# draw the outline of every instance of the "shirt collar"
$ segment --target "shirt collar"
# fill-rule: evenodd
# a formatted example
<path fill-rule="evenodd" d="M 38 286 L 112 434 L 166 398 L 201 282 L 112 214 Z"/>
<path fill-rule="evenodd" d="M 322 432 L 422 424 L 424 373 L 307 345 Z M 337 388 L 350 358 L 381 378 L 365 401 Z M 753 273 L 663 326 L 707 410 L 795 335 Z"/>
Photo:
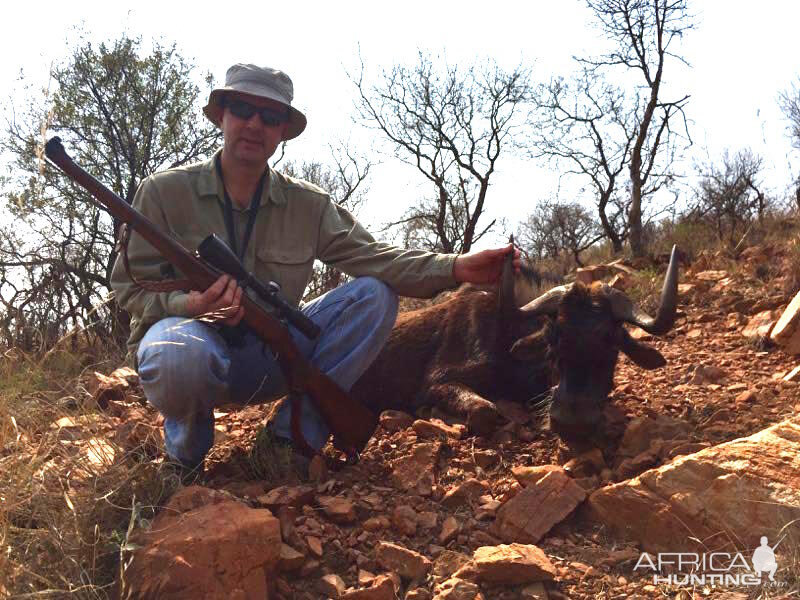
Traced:
<path fill-rule="evenodd" d="M 270 167 L 270 171 L 268 181 L 268 185 L 265 186 L 262 197 L 262 201 L 268 197 L 269 201 L 278 206 L 286 205 L 287 201 L 285 191 L 285 182 L 275 170 Z"/>
<path fill-rule="evenodd" d="M 219 198 L 223 198 L 223 191 L 222 184 L 216 172 L 215 163 L 216 157 L 223 151 L 220 148 L 213 156 L 200 164 L 200 171 L 196 181 L 196 191 L 199 197 L 213 196 Z M 262 205 L 267 201 L 279 206 L 286 204 L 286 198 L 283 183 L 280 177 L 274 169 L 270 168 L 268 177 L 262 193 Z"/>

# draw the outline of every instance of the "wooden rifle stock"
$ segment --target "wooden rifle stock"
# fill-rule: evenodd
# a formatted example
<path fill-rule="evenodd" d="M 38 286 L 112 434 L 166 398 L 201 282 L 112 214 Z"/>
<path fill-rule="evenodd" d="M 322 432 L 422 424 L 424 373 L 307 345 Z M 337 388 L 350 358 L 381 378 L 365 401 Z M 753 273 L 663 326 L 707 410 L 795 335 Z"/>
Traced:
<path fill-rule="evenodd" d="M 291 394 L 307 394 L 334 434 L 334 445 L 351 457 L 364 448 L 377 426 L 377 418 L 373 413 L 353 399 L 332 380 L 309 363 L 299 352 L 292 340 L 289 331 L 280 321 L 243 293 L 244 322 L 275 351 L 279 365 L 285 375 Z M 181 245 L 178 241 L 159 230 L 157 226 L 74 162 L 67 154 L 59 138 L 54 136 L 45 146 L 45 155 L 67 175 L 85 189 L 117 219 L 124 222 L 154 247 L 170 263 L 192 283 L 192 289 L 205 290 L 217 280 L 219 273 Z"/>

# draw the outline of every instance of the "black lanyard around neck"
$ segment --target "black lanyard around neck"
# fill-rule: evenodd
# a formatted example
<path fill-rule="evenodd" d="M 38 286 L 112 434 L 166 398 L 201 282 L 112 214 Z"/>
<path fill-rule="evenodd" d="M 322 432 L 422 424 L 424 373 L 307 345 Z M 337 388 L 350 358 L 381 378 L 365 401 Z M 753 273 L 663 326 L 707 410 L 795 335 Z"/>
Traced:
<path fill-rule="evenodd" d="M 232 202 L 226 188 L 221 163 L 220 156 L 217 156 L 215 163 L 218 174 L 223 185 L 224 199 L 224 205 L 223 214 L 230 247 L 243 263 L 244 259 L 244 254 L 250 239 L 261 200 L 265 178 L 268 171 L 265 171 L 262 175 L 257 186 L 249 207 L 249 213 L 244 236 L 242 242 L 241 250 L 238 250 L 238 244 L 236 238 L 233 220 L 233 209 Z"/>

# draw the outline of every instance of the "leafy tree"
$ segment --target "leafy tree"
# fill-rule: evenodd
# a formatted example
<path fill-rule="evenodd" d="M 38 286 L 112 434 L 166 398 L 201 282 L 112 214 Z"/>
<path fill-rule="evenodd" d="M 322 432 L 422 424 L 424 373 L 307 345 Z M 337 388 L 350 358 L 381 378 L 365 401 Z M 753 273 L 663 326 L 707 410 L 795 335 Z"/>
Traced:
<path fill-rule="evenodd" d="M 513 150 L 519 130 L 526 125 L 526 109 L 531 97 L 530 72 L 522 67 L 507 72 L 492 62 L 466 67 L 438 67 L 430 57 L 420 53 L 418 62 L 412 66 L 397 66 L 382 72 L 378 82 L 371 86 L 365 82 L 363 65 L 359 77 L 353 79 L 359 94 L 358 106 L 363 124 L 381 133 L 396 157 L 417 169 L 432 186 L 433 192 L 407 211 L 401 219 L 388 225 L 401 227 L 406 245 L 446 252 L 466 252 L 495 225 L 494 221 L 485 225 L 480 222 L 485 209 L 490 182 L 501 156 Z"/>
<path fill-rule="evenodd" d="M 767 199 L 763 191 L 760 176 L 763 160 L 749 150 L 742 150 L 733 155 L 725 152 L 719 165 L 713 163 L 698 167 L 699 183 L 695 191 L 696 198 L 694 206 L 690 212 L 691 219 L 708 222 L 716 231 L 719 241 L 727 243 L 732 250 L 756 217 L 761 221 L 767 206 Z"/>
<path fill-rule="evenodd" d="M 140 38 L 123 37 L 113 42 L 96 45 L 82 41 L 64 62 L 51 70 L 52 93 L 31 94 L 29 107 L 8 117 L 0 147 L 13 157 L 0 201 L 14 222 L 0 230 L 0 292 L 5 310 L 0 322 L 8 344 L 49 345 L 71 328 L 77 328 L 87 335 L 91 324 L 99 334 L 108 334 L 117 323 L 115 303 L 107 301 L 110 273 L 116 257 L 116 228 L 110 216 L 93 204 L 88 194 L 43 161 L 43 147 L 46 135 L 59 134 L 75 161 L 130 203 L 140 180 L 156 171 L 192 162 L 209 155 L 219 143 L 219 132 L 200 115 L 198 100 L 206 99 L 194 77 L 194 67 L 174 47 L 155 43 L 146 51 Z M 203 83 L 210 88 L 214 81 L 206 75 Z M 30 336 L 35 331 L 41 336 L 37 343 Z"/>
<path fill-rule="evenodd" d="M 526 220 L 520 224 L 516 237 L 519 245 L 537 259 L 555 258 L 565 252 L 570 254 L 578 266 L 582 266 L 580 254 L 604 237 L 603 229 L 600 225 L 585 208 L 576 203 L 541 202 L 537 206 L 536 210 L 528 216 Z"/>

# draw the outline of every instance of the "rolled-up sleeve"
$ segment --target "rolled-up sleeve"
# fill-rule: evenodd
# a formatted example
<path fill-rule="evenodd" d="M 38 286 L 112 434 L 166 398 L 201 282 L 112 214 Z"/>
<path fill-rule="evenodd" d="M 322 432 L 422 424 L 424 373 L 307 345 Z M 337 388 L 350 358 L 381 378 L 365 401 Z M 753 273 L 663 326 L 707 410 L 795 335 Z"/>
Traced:
<path fill-rule="evenodd" d="M 352 276 L 373 276 L 383 281 L 395 290 L 399 295 L 420 298 L 428 298 L 443 290 L 454 287 L 458 284 L 452 275 L 456 254 L 440 254 L 419 250 L 407 250 L 376 240 L 347 210 L 328 199 L 322 213 L 319 228 L 317 255 L 322 262 L 335 267 Z"/>

